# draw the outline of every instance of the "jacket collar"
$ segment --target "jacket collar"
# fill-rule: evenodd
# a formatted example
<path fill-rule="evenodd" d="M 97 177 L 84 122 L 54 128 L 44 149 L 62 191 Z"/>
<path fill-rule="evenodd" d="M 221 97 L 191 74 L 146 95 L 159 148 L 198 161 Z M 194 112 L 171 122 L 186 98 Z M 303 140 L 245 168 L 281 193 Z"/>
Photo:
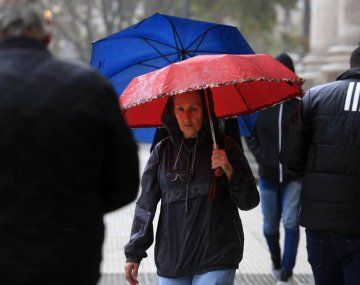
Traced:
<path fill-rule="evenodd" d="M 48 52 L 47 47 L 41 42 L 40 41 L 30 37 L 26 36 L 13 36 L 5 38 L 4 39 L 0 41 L 0 49 L 22 48 L 29 48 L 43 51 Z"/>
<path fill-rule="evenodd" d="M 349 69 L 343 73 L 338 76 L 336 80 L 354 79 L 360 79 L 360 68 L 351 68 L 353 69 Z"/>

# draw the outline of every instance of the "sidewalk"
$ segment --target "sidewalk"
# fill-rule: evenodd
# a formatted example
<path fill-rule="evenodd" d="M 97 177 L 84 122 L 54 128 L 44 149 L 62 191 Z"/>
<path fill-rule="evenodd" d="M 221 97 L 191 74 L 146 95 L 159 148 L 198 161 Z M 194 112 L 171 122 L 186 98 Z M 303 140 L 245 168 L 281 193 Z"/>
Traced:
<path fill-rule="evenodd" d="M 247 212 L 240 211 L 240 215 L 243 223 L 245 238 L 245 242 L 244 257 L 237 271 L 235 284 L 248 285 L 267 285 L 276 284 L 276 280 L 271 276 L 271 264 L 265 240 L 262 233 L 262 220 L 260 206 L 255 209 Z M 128 241 L 130 233 L 135 203 L 110 214 L 105 217 L 106 231 L 106 235 L 103 251 L 103 261 L 101 269 L 103 275 L 99 285 L 118 285 L 127 284 L 124 279 L 123 270 L 125 263 L 125 257 L 123 251 L 123 247 Z M 301 235 L 298 254 L 297 261 L 294 271 L 294 284 L 313 285 L 313 281 L 310 267 L 307 260 L 304 229 L 301 229 Z M 147 252 L 149 257 L 142 261 L 139 272 L 139 284 L 144 285 L 156 284 L 156 268 L 154 262 L 153 245 Z M 149 145 L 139 145 L 139 154 L 142 171 L 147 160 L 149 153 Z M 156 215 L 154 225 L 155 232 L 158 215 Z M 253 158 L 249 157 L 253 169 L 254 167 Z M 281 234 L 283 237 L 283 230 Z"/>

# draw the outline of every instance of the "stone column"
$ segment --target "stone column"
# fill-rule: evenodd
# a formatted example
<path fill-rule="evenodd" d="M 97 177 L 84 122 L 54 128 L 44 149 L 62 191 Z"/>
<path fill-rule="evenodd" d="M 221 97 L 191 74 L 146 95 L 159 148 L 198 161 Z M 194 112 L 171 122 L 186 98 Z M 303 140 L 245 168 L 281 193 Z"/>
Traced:
<path fill-rule="evenodd" d="M 327 63 L 326 58 L 329 47 L 335 43 L 337 31 L 337 24 L 338 18 L 337 13 L 339 1 L 337 0 L 311 0 L 311 12 L 310 35 L 310 42 L 309 44 L 310 50 L 308 55 L 304 57 L 303 61 L 305 73 L 299 74 L 306 80 L 305 87 L 306 89 L 324 81 L 321 77 L 320 69 L 321 65 Z"/>
<path fill-rule="evenodd" d="M 357 0 L 339 0 L 339 7 L 338 30 L 336 43 L 342 45 L 358 45 L 360 38 L 360 2 Z"/>
<path fill-rule="evenodd" d="M 349 58 L 352 51 L 359 45 L 360 39 L 360 0 L 339 0 L 338 11 L 337 32 L 335 41 L 328 50 L 327 64 L 324 64 L 321 69 L 327 82 L 335 79 L 338 74 L 349 68 Z"/>

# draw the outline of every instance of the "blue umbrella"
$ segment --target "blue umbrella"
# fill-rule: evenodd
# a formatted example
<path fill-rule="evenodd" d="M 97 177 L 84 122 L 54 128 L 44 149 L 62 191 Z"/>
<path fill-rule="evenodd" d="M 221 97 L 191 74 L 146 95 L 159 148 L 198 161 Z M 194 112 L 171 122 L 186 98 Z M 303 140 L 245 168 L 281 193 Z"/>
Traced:
<path fill-rule="evenodd" d="M 252 136 L 252 131 L 259 113 L 259 111 L 252 114 L 240 116 L 237 117 L 238 122 L 241 134 L 241 136 L 247 137 Z"/>
<path fill-rule="evenodd" d="M 203 54 L 253 54 L 254 52 L 236 27 L 225 25 L 188 19 L 160 14 L 155 14 L 126 29 L 93 43 L 92 47 L 91 66 L 101 72 L 111 81 L 119 96 L 134 77 L 159 69 L 175 62 L 181 61 L 190 57 Z M 143 129 L 134 130 L 134 136 L 138 141 L 147 142 L 151 142 L 155 130 Z M 247 132 L 250 130 L 241 129 L 241 132 Z M 248 122 L 249 127 L 252 122 Z"/>

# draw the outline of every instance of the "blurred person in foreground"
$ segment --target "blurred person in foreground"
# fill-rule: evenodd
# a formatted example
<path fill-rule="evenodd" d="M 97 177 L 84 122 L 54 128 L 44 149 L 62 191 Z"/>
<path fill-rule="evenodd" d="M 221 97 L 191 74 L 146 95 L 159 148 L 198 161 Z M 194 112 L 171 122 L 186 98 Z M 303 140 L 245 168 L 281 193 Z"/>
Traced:
<path fill-rule="evenodd" d="M 238 210 L 250 210 L 260 202 L 254 177 L 242 150 L 233 139 L 220 133 L 216 118 L 214 124 L 219 149 L 213 150 L 213 145 L 203 91 L 194 91 L 169 97 L 167 105 L 162 115 L 162 123 L 169 133 L 169 137 L 164 139 L 156 145 L 150 156 L 141 181 L 142 192 L 136 206 L 130 240 L 125 247 L 126 260 L 125 275 L 128 282 L 133 285 L 137 283 L 137 276 L 141 260 L 147 256 L 146 251 L 153 242 L 153 221 L 158 202 L 161 200 L 160 215 L 156 233 L 155 256 L 158 278 L 158 285 L 213 285 L 217 284 L 230 285 L 234 283 L 235 271 L 243 257 L 244 238 L 242 225 Z"/>
<path fill-rule="evenodd" d="M 306 228 L 308 259 L 311 265 L 316 285 L 351 285 L 360 284 L 360 169 L 359 165 L 360 157 L 360 46 L 351 53 L 350 62 L 350 69 L 341 74 L 336 81 L 311 88 L 302 99 L 300 111 L 297 118 L 290 126 L 289 131 L 285 137 L 281 154 L 281 162 L 291 170 L 304 173 L 301 197 L 300 224 Z"/>
<path fill-rule="evenodd" d="M 259 184 L 261 201 L 261 205 L 263 216 L 263 232 L 267 242 L 271 257 L 274 276 L 279 279 L 278 285 L 284 284 L 292 284 L 293 269 L 295 264 L 299 239 L 299 225 L 298 221 L 300 200 L 301 178 L 298 174 L 292 173 L 284 167 L 279 160 L 279 153 L 281 149 L 281 138 L 292 117 L 299 107 L 300 102 L 298 97 L 259 112 L 251 137 L 246 138 L 247 145 L 255 157 L 259 167 Z M 294 65 L 290 55 L 283 53 L 276 57 L 278 61 L 294 72 Z M 282 219 L 285 235 L 284 240 L 283 254 L 281 256 L 279 224 Z"/>
<path fill-rule="evenodd" d="M 51 37 L 48 23 L 35 1 L 0 1 L 0 158 L 0 284 L 15 285 L 25 284 L 29 285 L 94 285 L 98 282 L 104 233 L 103 214 L 119 208 L 135 199 L 138 188 L 138 168 L 137 149 L 122 118 L 114 92 L 105 80 L 93 70 L 55 59 L 47 49 Z"/>

